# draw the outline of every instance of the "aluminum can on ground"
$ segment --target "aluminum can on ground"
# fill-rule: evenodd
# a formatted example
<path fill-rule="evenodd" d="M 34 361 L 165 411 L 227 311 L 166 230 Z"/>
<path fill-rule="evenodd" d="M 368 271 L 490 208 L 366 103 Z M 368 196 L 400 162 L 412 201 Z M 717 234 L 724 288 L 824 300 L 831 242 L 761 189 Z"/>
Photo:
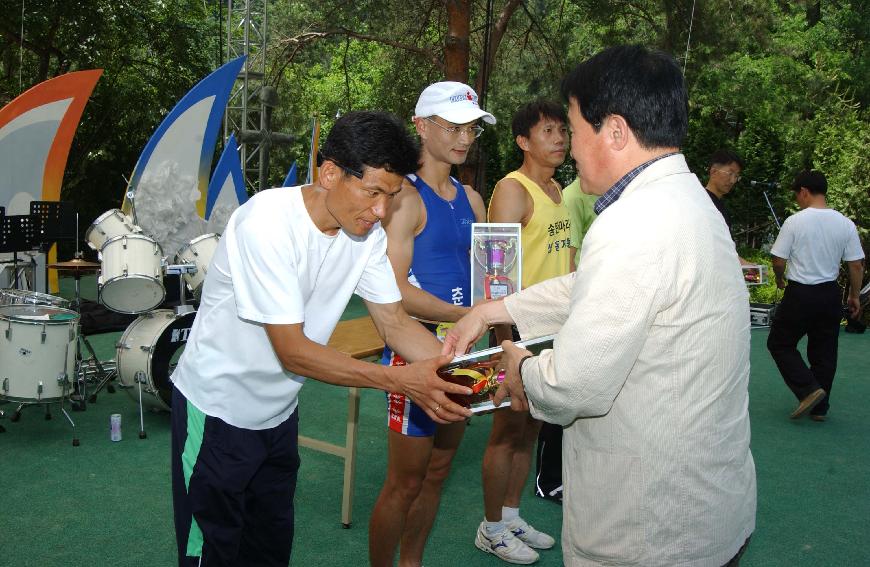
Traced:
<path fill-rule="evenodd" d="M 111 414 L 110 419 L 110 437 L 111 441 L 116 442 L 122 440 L 121 422 L 121 414 Z"/>

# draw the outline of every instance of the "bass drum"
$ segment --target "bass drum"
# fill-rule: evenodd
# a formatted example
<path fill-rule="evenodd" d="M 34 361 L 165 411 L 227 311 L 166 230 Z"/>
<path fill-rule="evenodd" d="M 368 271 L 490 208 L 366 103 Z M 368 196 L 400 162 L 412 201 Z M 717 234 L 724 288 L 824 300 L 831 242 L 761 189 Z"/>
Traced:
<path fill-rule="evenodd" d="M 136 402 L 139 398 L 138 386 L 136 381 L 137 373 L 142 383 L 142 408 L 157 412 L 170 411 L 172 386 L 170 377 L 183 351 L 189 335 L 196 313 L 192 312 L 177 316 L 172 310 L 161 309 L 142 315 L 128 327 L 117 344 L 116 361 L 119 383 Z"/>

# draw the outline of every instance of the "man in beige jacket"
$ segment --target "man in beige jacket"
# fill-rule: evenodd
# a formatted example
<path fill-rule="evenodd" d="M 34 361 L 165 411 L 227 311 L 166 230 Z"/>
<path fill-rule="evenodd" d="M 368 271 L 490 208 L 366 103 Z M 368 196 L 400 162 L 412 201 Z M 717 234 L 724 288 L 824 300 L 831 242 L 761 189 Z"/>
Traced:
<path fill-rule="evenodd" d="M 510 394 L 513 409 L 529 409 L 535 418 L 565 426 L 563 447 L 564 513 L 562 537 L 565 566 L 618 565 L 709 567 L 736 565 L 755 526 L 756 488 L 748 418 L 749 338 L 748 296 L 733 243 L 720 215 L 678 151 L 687 130 L 687 98 L 682 76 L 672 57 L 637 46 L 611 47 L 576 67 L 562 83 L 573 133 L 572 152 L 583 188 L 601 196 L 595 205 L 599 216 L 583 240 L 581 265 L 574 274 L 550 279 L 502 300 L 478 305 L 452 328 L 446 344 L 462 352 L 492 324 L 515 323 L 523 339 L 556 332 L 554 347 L 537 356 L 504 341 L 507 377 L 495 400 Z"/>

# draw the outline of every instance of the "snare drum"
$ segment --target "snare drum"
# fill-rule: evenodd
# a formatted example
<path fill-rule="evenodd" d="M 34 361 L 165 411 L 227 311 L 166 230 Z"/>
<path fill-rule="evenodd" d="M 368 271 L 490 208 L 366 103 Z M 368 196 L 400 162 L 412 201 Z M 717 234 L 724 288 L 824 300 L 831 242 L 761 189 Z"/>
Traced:
<path fill-rule="evenodd" d="M 118 209 L 111 209 L 98 217 L 87 230 L 85 234 L 85 239 L 91 248 L 99 251 L 108 240 L 115 237 L 140 232 L 139 228 L 135 226 L 131 218 Z"/>
<path fill-rule="evenodd" d="M 43 305 L 56 307 L 66 309 L 70 309 L 70 301 L 63 298 L 47 294 L 32 291 L 13 289 L 0 289 L 0 305 Z"/>
<path fill-rule="evenodd" d="M 130 314 L 139 314 L 155 308 L 161 304 L 166 296 L 162 281 L 162 250 L 159 244 L 151 238 L 141 234 L 130 234 L 111 238 L 106 242 L 100 250 L 102 265 L 98 285 L 99 302 L 115 312 Z"/>
<path fill-rule="evenodd" d="M 218 245 L 220 234 L 210 233 L 199 236 L 192 240 L 186 245 L 180 249 L 176 256 L 176 264 L 194 264 L 198 270 L 194 273 L 185 273 L 183 277 L 189 288 L 196 298 L 199 298 L 209 265 Z"/>
<path fill-rule="evenodd" d="M 135 376 L 140 373 L 142 384 L 142 406 L 152 411 L 169 411 L 171 407 L 171 385 L 170 377 L 182 353 L 190 332 L 196 313 L 192 312 L 178 316 L 171 310 L 164 309 L 151 312 L 141 316 L 128 327 L 117 344 L 116 359 L 119 380 L 124 389 L 138 402 L 138 387 Z"/>
<path fill-rule="evenodd" d="M 70 393 L 75 366 L 76 344 L 78 333 L 79 314 L 71 310 L 42 305 L 0 305 L 0 362 L 0 398 L 12 401 L 27 403 L 51 402 L 60 400 Z"/>

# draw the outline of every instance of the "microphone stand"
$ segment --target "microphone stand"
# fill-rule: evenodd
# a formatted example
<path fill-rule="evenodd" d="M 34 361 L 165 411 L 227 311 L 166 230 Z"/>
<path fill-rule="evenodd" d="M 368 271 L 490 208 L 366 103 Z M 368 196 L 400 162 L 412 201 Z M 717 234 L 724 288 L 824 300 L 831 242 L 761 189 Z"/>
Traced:
<path fill-rule="evenodd" d="M 764 190 L 763 195 L 775 222 L 778 229 L 781 229 L 781 224 L 777 217 L 766 190 Z"/>

